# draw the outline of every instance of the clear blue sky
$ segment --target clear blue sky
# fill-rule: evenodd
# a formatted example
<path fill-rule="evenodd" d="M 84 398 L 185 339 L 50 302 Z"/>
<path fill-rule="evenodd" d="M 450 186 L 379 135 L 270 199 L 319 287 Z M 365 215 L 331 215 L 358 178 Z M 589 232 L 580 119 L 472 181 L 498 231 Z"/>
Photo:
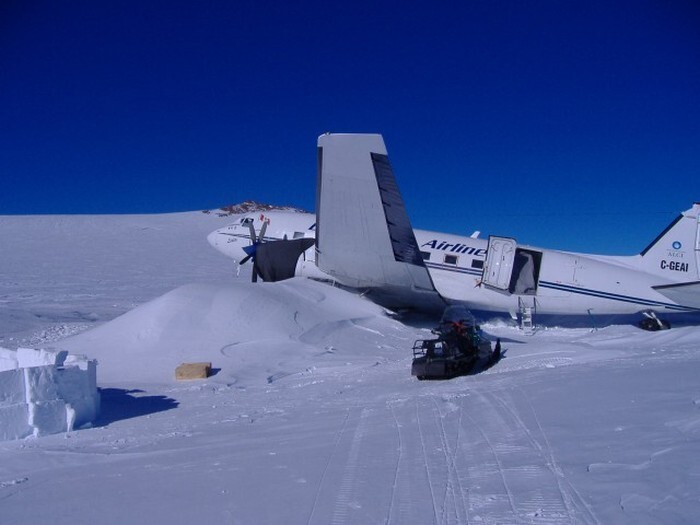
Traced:
<path fill-rule="evenodd" d="M 382 132 L 414 226 L 460 233 L 482 232 L 515 236 L 521 242 L 555 248 L 625 254 L 638 252 L 679 213 L 700 199 L 700 4 L 696 1 L 496 1 L 433 2 L 93 1 L 4 1 L 0 6 L 0 214 L 165 212 L 212 208 L 248 199 L 314 210 L 317 136 L 324 132 Z"/>

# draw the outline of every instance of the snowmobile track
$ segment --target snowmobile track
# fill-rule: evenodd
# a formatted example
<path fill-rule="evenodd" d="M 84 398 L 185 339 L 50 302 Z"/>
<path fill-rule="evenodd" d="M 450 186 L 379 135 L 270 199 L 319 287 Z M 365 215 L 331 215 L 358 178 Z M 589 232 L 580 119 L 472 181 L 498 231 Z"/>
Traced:
<path fill-rule="evenodd" d="M 468 415 L 468 419 L 471 421 L 473 428 L 476 428 L 487 446 L 494 461 L 505 494 L 509 503 L 511 516 L 505 517 L 501 520 L 496 520 L 507 522 L 511 519 L 517 519 L 517 513 L 515 504 L 511 490 L 508 485 L 504 472 L 504 468 L 500 458 L 492 441 L 479 423 L 472 416 Z M 468 449 L 472 456 L 478 459 L 478 455 L 472 450 L 478 445 L 472 444 Z M 489 469 L 486 468 L 481 470 L 483 478 L 483 473 L 489 474 Z M 471 465 L 479 465 L 479 461 L 472 461 Z M 482 461 L 483 464 L 483 458 L 480 458 Z"/>
<path fill-rule="evenodd" d="M 511 497 L 513 511 L 516 519 L 523 521 L 535 519 L 540 523 L 599 523 L 590 507 L 566 478 L 563 471 L 557 462 L 554 453 L 532 404 L 524 391 L 518 392 L 518 402 L 526 404 L 526 412 L 518 411 L 516 400 L 505 390 L 482 392 L 476 389 L 470 389 L 470 393 L 476 397 L 479 404 L 487 405 L 479 413 L 491 413 L 492 417 L 486 419 L 480 429 L 485 435 L 490 433 L 489 446 L 498 460 L 505 486 L 511 485 L 521 487 L 517 492 L 517 497 Z M 529 427 L 523 418 L 528 413 L 532 423 Z"/>
<path fill-rule="evenodd" d="M 340 442 L 346 430 L 348 421 L 350 416 L 350 409 L 347 409 L 341 428 L 338 432 L 333 448 L 325 464 L 323 472 L 319 481 L 314 499 L 309 517 L 307 521 L 307 525 L 311 524 L 318 506 L 319 498 L 321 490 L 324 486 L 328 471 L 333 458 L 337 456 Z"/>
<path fill-rule="evenodd" d="M 542 426 L 539 418 L 530 398 L 522 388 L 518 388 L 521 394 L 520 398 L 525 400 L 533 417 L 534 421 L 543 440 L 545 445 L 545 449 L 550 459 L 550 464 L 554 474 L 558 477 L 560 484 L 566 484 L 571 492 L 569 495 L 576 509 L 583 514 L 588 514 L 588 517 L 592 523 L 600 524 L 591 507 L 583 498 L 579 492 L 566 478 L 563 471 L 555 459 L 552 448 Z M 578 504 L 574 501 L 578 499 Z M 583 511 L 580 510 L 583 506 Z"/>
<path fill-rule="evenodd" d="M 439 434 L 444 455 L 447 477 L 443 502 L 441 523 L 449 523 L 449 516 L 447 515 L 449 499 L 451 501 L 455 520 L 456 523 L 469 523 L 469 505 L 465 498 L 465 491 L 461 479 L 462 472 L 457 464 L 458 452 L 460 443 L 461 431 L 462 411 L 460 406 L 456 434 L 454 440 L 454 447 L 450 445 L 448 434 L 445 428 L 445 419 L 448 415 L 447 413 L 443 414 L 435 397 L 430 397 L 435 407 L 436 421 L 439 430 Z"/>
<path fill-rule="evenodd" d="M 426 451 L 425 438 L 419 413 L 418 403 L 416 402 L 415 406 L 416 418 L 416 425 L 419 433 L 420 439 L 423 462 L 428 483 L 434 517 L 434 523 L 439 523 L 436 501 L 436 497 L 434 491 L 434 484 L 431 478 L 430 470 L 429 466 L 430 462 Z"/>
<path fill-rule="evenodd" d="M 354 434 L 351 443 L 348 457 L 339 488 L 331 521 L 331 525 L 341 525 L 354 522 L 349 514 L 350 506 L 356 504 L 354 498 L 357 487 L 357 480 L 358 462 L 360 458 L 360 447 L 366 431 L 365 427 L 368 410 L 363 408 L 360 413 L 359 420 L 356 425 Z"/>
<path fill-rule="evenodd" d="M 399 484 L 400 470 L 403 459 L 403 452 L 404 447 L 401 434 L 401 427 L 398 421 L 395 411 L 394 406 L 390 405 L 389 407 L 396 430 L 398 443 L 397 450 L 397 458 L 394 470 L 394 476 L 389 505 L 385 522 L 387 524 L 391 523 L 395 505 L 397 489 Z"/>

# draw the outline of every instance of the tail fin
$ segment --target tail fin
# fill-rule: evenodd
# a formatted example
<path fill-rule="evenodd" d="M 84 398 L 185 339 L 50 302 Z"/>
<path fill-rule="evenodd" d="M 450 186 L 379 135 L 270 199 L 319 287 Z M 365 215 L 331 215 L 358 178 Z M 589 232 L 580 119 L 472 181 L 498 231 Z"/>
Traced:
<path fill-rule="evenodd" d="M 697 281 L 700 277 L 700 203 L 695 203 L 693 207 L 681 214 L 646 248 L 641 253 L 642 260 L 641 265 L 647 271 L 678 282 Z"/>

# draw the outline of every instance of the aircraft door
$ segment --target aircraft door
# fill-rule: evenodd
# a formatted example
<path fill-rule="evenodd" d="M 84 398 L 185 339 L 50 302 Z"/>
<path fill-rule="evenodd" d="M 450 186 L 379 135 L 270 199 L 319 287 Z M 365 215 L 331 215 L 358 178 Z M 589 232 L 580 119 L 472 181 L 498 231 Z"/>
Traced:
<path fill-rule="evenodd" d="M 485 286 L 506 292 L 508 292 L 516 253 L 516 241 L 511 238 L 493 236 L 489 236 L 489 240 L 485 262 L 481 281 Z"/>

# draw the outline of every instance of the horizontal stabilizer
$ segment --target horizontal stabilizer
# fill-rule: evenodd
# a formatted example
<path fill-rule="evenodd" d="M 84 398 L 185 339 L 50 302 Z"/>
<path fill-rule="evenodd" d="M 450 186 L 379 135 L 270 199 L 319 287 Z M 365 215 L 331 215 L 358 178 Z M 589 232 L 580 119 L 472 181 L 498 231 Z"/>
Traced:
<path fill-rule="evenodd" d="M 652 288 L 671 300 L 680 305 L 692 308 L 700 309 L 700 281 L 668 285 L 655 286 Z"/>

